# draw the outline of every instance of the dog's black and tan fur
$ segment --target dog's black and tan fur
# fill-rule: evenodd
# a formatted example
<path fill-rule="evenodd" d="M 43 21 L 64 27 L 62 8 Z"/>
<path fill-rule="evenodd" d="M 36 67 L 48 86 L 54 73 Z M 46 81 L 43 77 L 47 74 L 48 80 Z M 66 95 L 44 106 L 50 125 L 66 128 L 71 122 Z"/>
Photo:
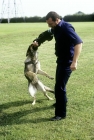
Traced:
<path fill-rule="evenodd" d="M 38 47 L 34 47 L 33 44 L 31 44 L 28 49 L 26 55 L 27 58 L 26 59 L 24 63 L 25 63 L 24 74 L 28 81 L 28 86 L 30 95 L 34 98 L 32 105 L 34 105 L 36 103 L 36 99 L 35 94 L 38 90 L 41 90 L 44 94 L 49 100 L 54 100 L 50 97 L 49 97 L 46 91 L 48 91 L 54 93 L 54 91 L 48 87 L 47 87 L 40 81 L 39 80 L 37 76 L 37 74 L 40 74 L 45 76 L 51 79 L 54 79 L 45 72 L 41 70 L 40 65 L 40 61 L 38 60 L 38 56 L 37 51 Z"/>

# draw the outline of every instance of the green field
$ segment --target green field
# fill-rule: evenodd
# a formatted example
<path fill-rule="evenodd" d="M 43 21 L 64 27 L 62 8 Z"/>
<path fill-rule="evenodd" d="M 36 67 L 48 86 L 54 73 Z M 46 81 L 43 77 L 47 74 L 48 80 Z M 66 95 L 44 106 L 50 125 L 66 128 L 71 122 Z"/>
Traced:
<path fill-rule="evenodd" d="M 35 107 L 31 104 L 33 100 L 31 96 L 29 95 L 27 85 L 27 81 L 24 76 L 24 61 L 26 58 L 26 51 L 28 47 L 37 36 L 42 32 L 48 28 L 47 23 L 36 23 L 4 24 L 0 24 L 0 140 L 94 140 L 94 22 L 81 22 L 77 23 L 72 23 L 75 28 L 77 33 L 79 34 L 83 41 L 83 47 L 82 52 L 79 58 L 78 66 L 77 70 L 73 72 L 67 86 L 68 105 L 67 108 L 67 118 L 64 120 L 53 122 L 49 121 L 50 118 L 54 116 L 54 109 L 52 105 L 55 101 L 51 101 L 47 100 L 43 93 L 39 92 L 37 94 L 37 101 Z M 41 68 L 49 74 L 55 77 L 56 59 L 54 52 L 54 39 L 50 42 L 46 42 L 40 46 L 38 52 L 39 58 L 41 62 Z M 47 78 L 42 76 L 38 76 L 43 83 L 53 89 L 54 87 L 55 80 L 51 80 Z M 47 94 L 54 98 L 54 95 L 50 93 Z"/>

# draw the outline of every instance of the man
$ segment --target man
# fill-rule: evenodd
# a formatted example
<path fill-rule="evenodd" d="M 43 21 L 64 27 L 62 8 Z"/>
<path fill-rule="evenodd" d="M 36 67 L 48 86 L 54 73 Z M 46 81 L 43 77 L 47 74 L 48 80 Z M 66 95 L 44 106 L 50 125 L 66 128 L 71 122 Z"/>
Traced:
<path fill-rule="evenodd" d="M 66 85 L 71 74 L 71 72 L 77 69 L 77 64 L 78 58 L 80 54 L 82 47 L 82 41 L 75 31 L 74 27 L 70 24 L 64 21 L 63 19 L 61 20 L 59 15 L 56 12 L 52 11 L 46 15 L 46 21 L 49 27 L 51 27 L 51 29 L 46 31 L 42 33 L 33 41 L 33 45 L 36 46 L 40 46 L 40 44 L 47 40 L 49 41 L 52 40 L 54 34 L 55 42 L 55 53 L 57 57 L 57 62 L 56 75 L 55 92 L 56 103 L 55 104 L 55 115 L 52 119 L 51 117 L 51 121 L 54 121 L 64 119 L 66 116 L 66 106 L 67 102 L 66 91 Z"/>

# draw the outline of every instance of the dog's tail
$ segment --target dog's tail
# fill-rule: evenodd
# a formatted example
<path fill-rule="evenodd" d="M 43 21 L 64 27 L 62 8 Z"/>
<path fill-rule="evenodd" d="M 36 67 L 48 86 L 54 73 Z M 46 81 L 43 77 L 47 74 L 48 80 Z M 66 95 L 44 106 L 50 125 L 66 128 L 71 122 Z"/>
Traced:
<path fill-rule="evenodd" d="M 46 86 L 44 86 L 45 90 L 50 92 L 53 93 L 54 93 L 54 90 L 53 90 Z"/>

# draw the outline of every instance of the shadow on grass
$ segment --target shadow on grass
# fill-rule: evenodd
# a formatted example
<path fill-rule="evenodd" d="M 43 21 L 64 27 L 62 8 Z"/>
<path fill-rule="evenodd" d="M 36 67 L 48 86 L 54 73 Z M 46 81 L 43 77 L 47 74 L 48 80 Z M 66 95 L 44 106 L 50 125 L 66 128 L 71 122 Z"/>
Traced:
<path fill-rule="evenodd" d="M 11 107 L 17 107 L 28 104 L 31 104 L 31 101 L 17 101 L 15 102 L 11 102 L 0 105 L 0 126 L 4 126 L 8 125 L 19 124 L 32 123 L 36 123 L 45 122 L 49 120 L 48 118 L 43 118 L 38 116 L 38 117 L 34 119 L 34 118 L 33 114 L 37 112 L 43 111 L 48 109 L 52 108 L 51 106 L 41 107 L 35 107 L 35 106 L 31 108 L 28 110 L 24 110 L 24 108 L 22 109 L 19 108 L 19 111 L 13 112 L 13 109 L 11 112 L 13 113 L 7 113 L 2 111 Z M 27 115 L 30 114 L 31 114 L 31 119 L 25 118 L 27 119 L 23 119 L 21 118 Z"/>

